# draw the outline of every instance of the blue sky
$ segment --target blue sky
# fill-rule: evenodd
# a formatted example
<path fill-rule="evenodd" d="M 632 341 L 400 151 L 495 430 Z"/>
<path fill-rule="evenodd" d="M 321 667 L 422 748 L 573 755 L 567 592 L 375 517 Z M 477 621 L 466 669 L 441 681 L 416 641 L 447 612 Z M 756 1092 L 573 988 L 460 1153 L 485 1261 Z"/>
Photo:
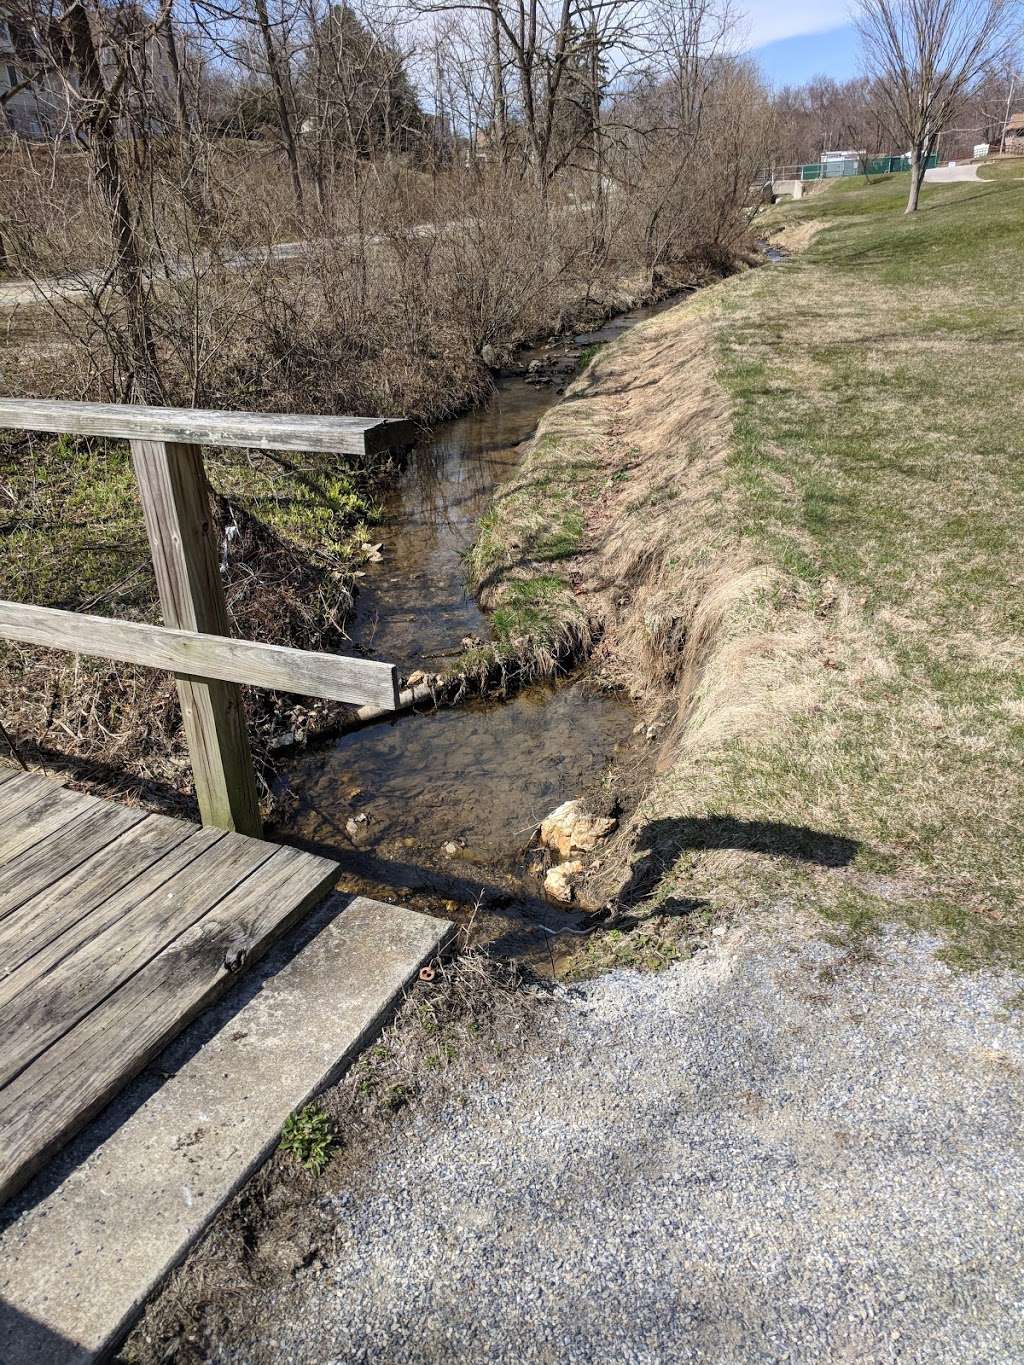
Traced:
<path fill-rule="evenodd" d="M 858 43 L 850 24 L 851 0 L 787 0 L 783 4 L 770 0 L 739 0 L 746 15 L 740 27 L 743 43 L 759 61 L 768 79 L 775 85 L 798 84 L 820 73 L 844 80 L 858 71 Z"/>
<path fill-rule="evenodd" d="M 859 52 L 857 35 L 850 25 L 823 32 L 794 36 L 777 40 L 754 49 L 753 53 L 772 86 L 797 85 L 820 73 L 841 81 L 859 74 Z"/>

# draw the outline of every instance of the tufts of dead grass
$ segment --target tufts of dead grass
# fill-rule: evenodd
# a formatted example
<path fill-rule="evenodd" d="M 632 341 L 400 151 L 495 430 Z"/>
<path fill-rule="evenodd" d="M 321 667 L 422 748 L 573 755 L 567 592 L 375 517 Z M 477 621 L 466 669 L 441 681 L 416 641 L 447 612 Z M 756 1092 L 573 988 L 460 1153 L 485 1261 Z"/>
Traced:
<path fill-rule="evenodd" d="M 949 961 L 1021 961 L 1022 835 L 1010 812 L 1020 809 L 1019 614 L 1020 394 L 1011 386 L 992 386 L 1019 301 L 1006 274 L 1020 187 L 946 187 L 928 194 L 916 221 L 901 218 L 902 184 L 850 185 L 814 204 L 812 244 L 783 267 L 750 272 L 647 324 L 601 354 L 546 423 L 520 481 L 533 528 L 544 525 L 551 465 L 566 486 L 573 466 L 590 470 L 557 518 L 578 517 L 577 551 L 561 570 L 578 603 L 600 621 L 599 665 L 636 697 L 655 736 L 650 786 L 594 881 L 591 898 L 609 898 L 616 927 L 644 925 L 645 940 L 670 942 L 707 918 L 773 914 L 777 906 L 825 920 L 831 933 L 859 939 L 893 916 L 937 934 Z M 537 570 L 507 553 L 489 588 L 497 601 L 508 578 Z M 510 500 L 500 541 L 529 546 Z M 798 226 L 811 233 L 810 208 L 794 205 Z"/>

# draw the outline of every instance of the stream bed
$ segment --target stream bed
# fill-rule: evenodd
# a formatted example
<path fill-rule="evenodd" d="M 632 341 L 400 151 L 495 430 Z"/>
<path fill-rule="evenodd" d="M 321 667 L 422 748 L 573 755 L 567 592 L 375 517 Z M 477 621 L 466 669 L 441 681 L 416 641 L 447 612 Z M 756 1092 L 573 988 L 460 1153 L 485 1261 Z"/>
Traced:
<path fill-rule="evenodd" d="M 396 902 L 463 922 L 472 916 L 474 939 L 549 973 L 569 940 L 560 935 L 580 918 L 546 902 L 527 847 L 540 820 L 558 804 L 606 782 L 613 757 L 633 745 L 634 713 L 622 699 L 589 685 L 585 674 L 550 685 L 536 685 L 507 700 L 473 700 L 452 708 L 414 713 L 310 748 L 293 759 L 282 781 L 292 792 L 292 811 L 276 832 L 291 842 L 334 856 L 343 866 L 338 889 Z M 439 672 L 467 635 L 488 638 L 487 618 L 466 586 L 463 558 L 498 487 L 512 475 L 536 426 L 578 364 L 580 347 L 605 342 L 678 299 L 616 317 L 607 326 L 576 338 L 576 347 L 526 354 L 555 359 L 556 373 L 550 386 L 537 386 L 518 373 L 501 377 L 487 404 L 437 428 L 413 451 L 385 501 L 381 526 L 382 563 L 367 566 L 348 631 L 358 652 L 396 664 L 403 676 L 416 668 Z"/>

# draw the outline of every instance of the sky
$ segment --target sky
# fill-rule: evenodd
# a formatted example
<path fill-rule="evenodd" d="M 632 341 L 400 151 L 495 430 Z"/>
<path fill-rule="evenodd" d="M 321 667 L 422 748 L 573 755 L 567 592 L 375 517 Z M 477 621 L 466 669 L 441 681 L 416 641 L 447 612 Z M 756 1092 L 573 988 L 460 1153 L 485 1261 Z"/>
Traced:
<path fill-rule="evenodd" d="M 845 80 L 859 74 L 859 52 L 857 35 L 849 25 L 821 32 L 796 35 L 771 42 L 754 49 L 752 54 L 759 63 L 766 77 L 773 86 L 798 85 L 819 74 L 828 75 L 837 80 Z"/>
<path fill-rule="evenodd" d="M 747 43 L 772 85 L 799 84 L 816 75 L 823 74 L 839 79 L 848 78 L 858 73 L 858 42 L 850 24 L 851 0 L 786 0 L 780 5 L 777 0 L 745 0 Z"/>

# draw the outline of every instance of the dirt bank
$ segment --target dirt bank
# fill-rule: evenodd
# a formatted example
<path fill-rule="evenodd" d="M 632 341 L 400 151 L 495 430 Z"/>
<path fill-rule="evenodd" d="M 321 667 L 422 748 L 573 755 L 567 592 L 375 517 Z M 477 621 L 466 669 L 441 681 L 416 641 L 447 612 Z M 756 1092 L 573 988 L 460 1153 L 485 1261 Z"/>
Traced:
<path fill-rule="evenodd" d="M 1020 959 L 1020 836 L 1005 816 L 1019 801 L 1020 627 L 1009 604 L 1020 592 L 1010 519 L 1021 511 L 1019 395 L 992 391 L 983 367 L 998 364 L 999 327 L 1011 323 L 1002 280 L 1020 187 L 993 185 L 984 204 L 957 185 L 931 188 L 918 219 L 903 222 L 897 179 L 853 184 L 772 215 L 802 251 L 780 265 L 726 280 L 601 350 L 544 422 L 518 479 L 501 490 L 471 559 L 479 590 L 523 658 L 540 657 L 566 635 L 593 642 L 594 662 L 641 705 L 651 741 L 646 794 L 611 848 L 585 870 L 584 895 L 607 904 L 614 933 L 593 938 L 582 966 L 657 958 L 780 895 L 855 944 L 893 916 L 942 934 L 946 952 L 963 964 Z M 944 310 L 953 289 L 967 289 L 978 305 L 959 323 Z M 857 272 L 865 258 L 886 263 L 869 285 Z"/>
<path fill-rule="evenodd" d="M 743 681 L 779 652 L 780 639 L 760 637 L 755 625 L 756 603 L 768 585 L 768 570 L 730 529 L 725 475 L 731 432 L 728 397 L 714 374 L 714 325 L 720 303 L 715 290 L 677 306 L 600 352 L 544 420 L 520 476 L 499 494 L 471 558 L 480 597 L 503 627 L 508 649 L 540 672 L 560 650 L 590 651 L 600 674 L 634 698 L 647 728 L 651 766 L 643 782 L 649 797 L 577 891 L 583 901 L 608 904 L 618 924 L 626 911 L 628 928 L 670 861 L 676 816 L 655 817 L 655 791 L 714 735 L 724 741 L 758 706 Z M 647 912 L 639 931 L 598 935 L 587 951 L 589 961 L 662 962 L 678 951 L 681 938 L 704 937 L 711 923 L 699 902 L 674 902 Z"/>

